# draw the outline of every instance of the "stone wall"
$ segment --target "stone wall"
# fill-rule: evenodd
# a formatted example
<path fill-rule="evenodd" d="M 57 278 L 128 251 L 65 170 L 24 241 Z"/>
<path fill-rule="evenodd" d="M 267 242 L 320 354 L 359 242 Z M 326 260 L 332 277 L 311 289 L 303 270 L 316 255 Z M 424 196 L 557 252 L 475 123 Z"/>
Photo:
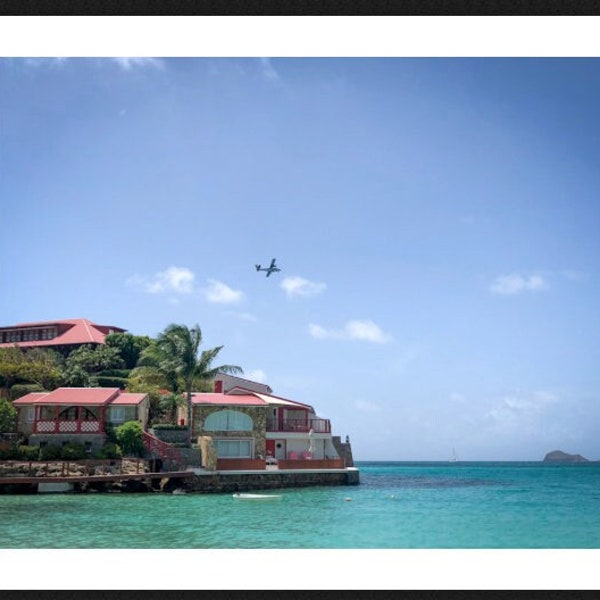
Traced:
<path fill-rule="evenodd" d="M 354 465 L 351 446 L 350 441 L 348 436 L 346 436 L 346 442 L 341 442 L 340 436 L 332 436 L 332 442 L 338 454 L 344 461 L 345 467 L 353 467 Z"/>
<path fill-rule="evenodd" d="M 255 457 L 266 454 L 266 409 L 263 407 L 237 407 L 228 409 L 221 406 L 195 406 L 193 419 L 194 427 L 194 437 L 209 436 L 213 438 L 224 438 L 228 437 L 237 438 L 253 438 L 254 442 L 254 451 Z M 205 431 L 203 427 L 206 418 L 211 414 L 223 410 L 234 410 L 246 414 L 252 419 L 253 425 L 253 431 Z"/>
<path fill-rule="evenodd" d="M 195 448 L 176 448 L 180 453 L 184 467 L 193 468 L 199 468 L 201 465 L 201 451 L 199 448 Z"/>
<path fill-rule="evenodd" d="M 211 436 L 198 436 L 198 443 L 200 450 L 202 459 L 201 466 L 209 470 L 216 470 L 217 460 L 217 456 Z"/>
<path fill-rule="evenodd" d="M 208 493 L 222 493 L 258 490 L 269 490 L 287 488 L 294 488 L 314 486 L 328 486 L 359 485 L 359 473 L 356 469 L 333 472 L 286 472 L 266 471 L 262 473 L 217 473 L 205 475 L 198 475 L 186 481 L 185 485 L 188 491 Z"/>
<path fill-rule="evenodd" d="M 163 429 L 159 428 L 157 429 L 151 428 L 149 431 L 150 434 L 163 441 L 170 444 L 179 443 L 188 443 L 188 432 L 187 428 L 183 429 Z"/>
<path fill-rule="evenodd" d="M 63 443 L 74 443 L 84 445 L 88 442 L 91 443 L 91 447 L 92 451 L 97 451 L 104 445 L 105 439 L 105 434 L 80 434 L 66 433 L 64 434 L 31 434 L 28 439 L 28 444 L 32 446 L 39 446 L 41 442 L 45 442 L 50 446 L 55 446 L 62 447 Z"/>

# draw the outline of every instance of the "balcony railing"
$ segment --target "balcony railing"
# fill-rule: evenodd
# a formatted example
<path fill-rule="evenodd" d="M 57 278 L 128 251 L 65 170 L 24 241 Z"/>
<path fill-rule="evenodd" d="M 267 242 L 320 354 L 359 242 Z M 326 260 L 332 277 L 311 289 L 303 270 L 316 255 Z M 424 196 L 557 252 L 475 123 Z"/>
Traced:
<path fill-rule="evenodd" d="M 103 428 L 101 422 L 96 420 L 79 421 L 73 420 L 61 420 L 53 419 L 51 420 L 41 420 L 35 421 L 33 429 L 34 433 L 47 434 L 67 434 L 72 433 L 76 434 L 87 433 L 103 433 Z"/>
<path fill-rule="evenodd" d="M 266 428 L 268 432 L 290 432 L 307 433 L 312 429 L 314 433 L 331 433 L 331 428 L 330 421 L 327 419 L 311 419 L 309 422 L 296 419 L 283 420 L 277 419 L 268 419 L 267 421 Z"/>
<path fill-rule="evenodd" d="M 144 431 L 142 434 L 142 440 L 145 448 L 150 455 L 156 456 L 169 463 L 173 468 L 177 467 L 179 468 L 184 462 L 182 452 L 177 448 Z"/>

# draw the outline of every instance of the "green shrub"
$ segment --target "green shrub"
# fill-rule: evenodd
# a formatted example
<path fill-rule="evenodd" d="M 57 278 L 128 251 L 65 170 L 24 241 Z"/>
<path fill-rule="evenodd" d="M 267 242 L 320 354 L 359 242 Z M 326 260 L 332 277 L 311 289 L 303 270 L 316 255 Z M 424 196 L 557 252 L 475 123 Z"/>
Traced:
<path fill-rule="evenodd" d="M 117 459 L 122 457 L 122 452 L 120 448 L 116 443 L 106 442 L 97 452 L 95 455 L 96 458 L 101 459 Z"/>
<path fill-rule="evenodd" d="M 62 451 L 61 447 L 54 445 L 48 445 L 40 448 L 39 451 L 39 460 L 56 460 L 61 458 L 61 453 Z"/>
<path fill-rule="evenodd" d="M 127 379 L 130 373 L 130 369 L 108 369 L 98 373 L 98 377 L 113 377 Z"/>
<path fill-rule="evenodd" d="M 65 460 L 79 460 L 83 459 L 87 457 L 87 453 L 85 448 L 82 444 L 74 443 L 68 443 L 62 447 L 60 457 Z"/>
<path fill-rule="evenodd" d="M 137 421 L 130 421 L 116 428 L 116 434 L 118 443 L 125 455 L 140 456 L 144 449 L 142 437 L 142 425 Z"/>
<path fill-rule="evenodd" d="M 43 387 L 37 384 L 14 384 L 10 389 L 10 397 L 13 401 L 30 393 L 35 392 L 43 392 L 45 391 Z"/>
<path fill-rule="evenodd" d="M 18 458 L 18 453 L 17 449 L 8 446 L 4 446 L 0 448 L 0 460 L 14 460 Z"/>
<path fill-rule="evenodd" d="M 0 433 L 12 433 L 16 428 L 17 411 L 9 400 L 0 397 Z"/>
<path fill-rule="evenodd" d="M 21 460 L 32 461 L 37 461 L 39 457 L 39 452 L 40 450 L 38 446 L 21 445 L 18 447 L 17 458 Z"/>
<path fill-rule="evenodd" d="M 115 445 L 117 444 L 117 440 L 115 428 L 113 424 L 106 421 L 105 426 L 106 442 L 111 443 Z"/>
<path fill-rule="evenodd" d="M 188 430 L 187 426 L 183 425 L 169 424 L 156 424 L 152 426 L 152 429 L 157 430 L 172 430 L 179 431 Z"/>

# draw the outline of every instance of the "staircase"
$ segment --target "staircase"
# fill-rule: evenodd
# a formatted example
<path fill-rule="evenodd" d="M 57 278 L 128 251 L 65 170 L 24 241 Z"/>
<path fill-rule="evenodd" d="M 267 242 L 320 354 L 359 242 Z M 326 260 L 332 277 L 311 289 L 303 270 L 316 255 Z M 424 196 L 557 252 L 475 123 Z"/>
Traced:
<path fill-rule="evenodd" d="M 146 450 L 152 458 L 160 458 L 163 462 L 163 467 L 169 470 L 183 470 L 186 466 L 181 450 L 161 440 L 147 432 L 143 432 L 143 443 Z"/>

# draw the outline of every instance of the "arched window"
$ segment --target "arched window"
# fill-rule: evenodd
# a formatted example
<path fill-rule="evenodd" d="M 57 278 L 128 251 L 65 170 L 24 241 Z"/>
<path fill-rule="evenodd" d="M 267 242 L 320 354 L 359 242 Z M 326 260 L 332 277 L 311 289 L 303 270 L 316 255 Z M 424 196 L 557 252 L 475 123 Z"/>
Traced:
<path fill-rule="evenodd" d="M 76 421 L 78 418 L 78 413 L 79 407 L 75 406 L 71 406 L 63 410 L 59 414 L 59 420 L 72 421 Z M 92 420 L 97 420 L 96 415 L 85 407 L 81 407 L 81 420 L 85 421 Z"/>
<path fill-rule="evenodd" d="M 211 431 L 251 431 L 253 428 L 253 422 L 251 417 L 244 413 L 238 411 L 228 410 L 222 410 L 211 414 L 205 419 L 204 429 Z"/>

